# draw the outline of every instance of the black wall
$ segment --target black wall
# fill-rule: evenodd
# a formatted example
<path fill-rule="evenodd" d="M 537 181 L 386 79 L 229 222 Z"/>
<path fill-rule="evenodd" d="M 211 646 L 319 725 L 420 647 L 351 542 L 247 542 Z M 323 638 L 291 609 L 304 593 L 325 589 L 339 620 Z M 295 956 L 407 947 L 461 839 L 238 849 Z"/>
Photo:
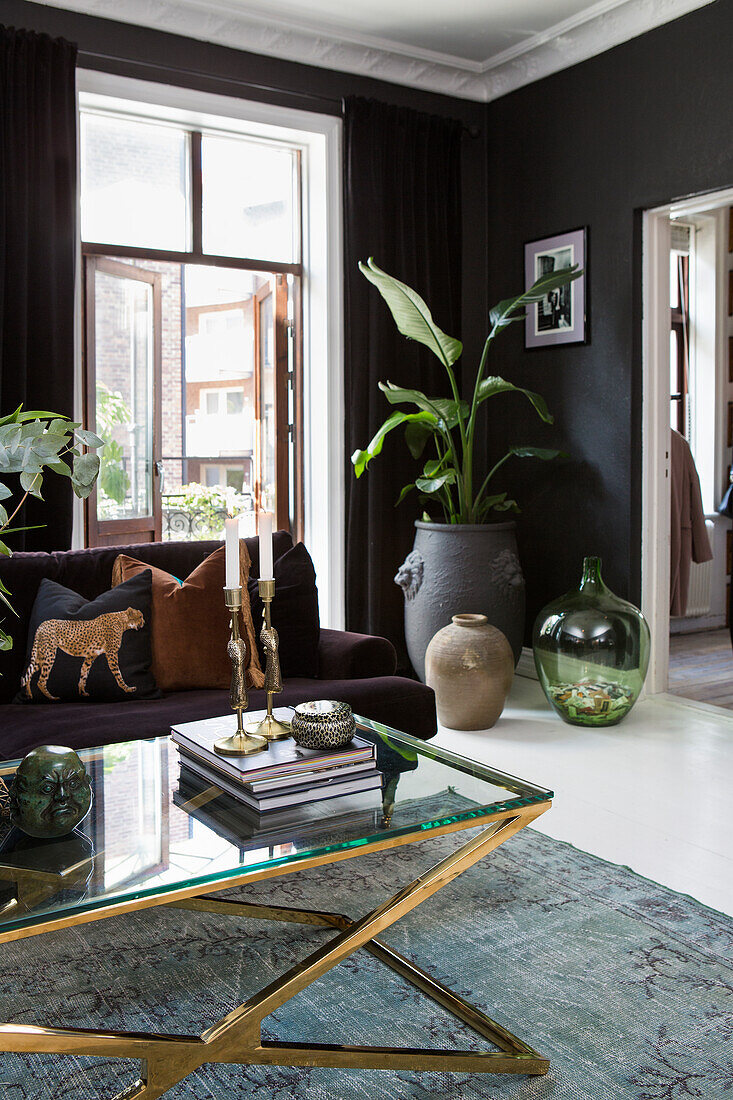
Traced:
<path fill-rule="evenodd" d="M 523 286 L 523 243 L 587 224 L 590 229 L 590 345 L 526 352 L 520 324 L 503 334 L 495 346 L 494 371 L 544 394 L 556 416 L 555 429 L 545 429 L 518 397 L 493 399 L 508 417 L 503 424 L 492 420 L 488 441 L 491 454 L 504 442 L 555 441 L 572 457 L 565 463 L 514 462 L 508 480 L 523 509 L 520 524 L 520 551 L 528 583 L 528 632 L 534 615 L 546 601 L 577 583 L 583 554 L 602 556 L 606 582 L 621 595 L 640 600 L 641 481 L 641 211 L 671 199 L 733 185 L 733 3 L 720 1 L 599 56 L 487 105 L 489 299 L 493 302 Z"/>

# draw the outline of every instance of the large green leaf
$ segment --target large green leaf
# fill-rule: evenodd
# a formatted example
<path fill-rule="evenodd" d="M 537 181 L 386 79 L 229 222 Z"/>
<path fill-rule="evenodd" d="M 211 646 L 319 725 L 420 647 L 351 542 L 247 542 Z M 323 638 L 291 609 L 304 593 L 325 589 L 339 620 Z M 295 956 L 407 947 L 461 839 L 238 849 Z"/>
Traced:
<path fill-rule="evenodd" d="M 416 413 L 394 412 L 379 428 L 365 450 L 357 450 L 352 454 L 351 459 L 357 478 L 365 472 L 372 458 L 376 457 L 382 450 L 384 439 L 388 433 L 403 424 L 414 422 L 436 425 L 437 421 L 431 413 L 424 411 Z"/>
<path fill-rule="evenodd" d="M 0 483 L 0 500 L 4 500 L 12 496 L 12 491 L 4 484 Z"/>
<path fill-rule="evenodd" d="M 414 389 L 402 388 L 388 381 L 378 383 L 388 402 L 393 405 L 407 403 L 414 404 L 419 408 L 432 413 L 435 418 L 444 422 L 445 427 L 452 429 L 458 424 L 459 415 L 465 419 L 468 415 L 470 410 L 467 402 L 463 401 L 458 402 L 449 398 L 430 398 L 421 391 Z"/>
<path fill-rule="evenodd" d="M 378 387 L 384 394 L 390 404 L 410 403 L 415 405 L 419 408 L 430 413 L 436 421 L 441 418 L 441 414 L 434 401 L 418 390 L 399 387 L 388 381 L 378 383 Z"/>
<path fill-rule="evenodd" d="M 577 264 L 539 277 L 531 287 L 516 297 L 504 299 L 490 310 L 490 320 L 496 331 L 515 320 L 522 320 L 516 314 L 517 310 L 529 304 L 541 301 L 551 290 L 557 289 L 580 277 L 584 273 Z"/>
<path fill-rule="evenodd" d="M 491 376 L 482 380 L 478 388 L 478 401 L 481 402 L 497 394 L 505 392 L 518 392 L 524 394 L 532 404 L 543 421 L 552 424 L 554 419 L 548 410 L 545 400 L 540 394 L 517 386 L 498 376 Z"/>
<path fill-rule="evenodd" d="M 523 458 L 529 457 L 547 461 L 555 459 L 559 457 L 567 457 L 567 454 L 557 449 L 536 447 L 521 445 L 511 447 L 509 454 Z"/>
<path fill-rule="evenodd" d="M 41 410 L 33 410 L 20 413 L 17 418 L 18 422 L 24 422 L 40 420 L 50 420 L 55 419 L 66 420 L 62 415 L 54 412 Z"/>
<path fill-rule="evenodd" d="M 19 417 L 22 411 L 22 404 L 12 413 L 0 418 L 0 426 L 2 426 L 13 423 L 17 423 Z"/>
<path fill-rule="evenodd" d="M 428 441 L 434 435 L 434 426 L 426 422 L 415 421 L 407 424 L 405 428 L 405 440 L 411 455 L 415 459 L 419 459 L 423 452 Z"/>
<path fill-rule="evenodd" d="M 1 627 L 0 629 L 0 651 L 6 652 L 12 649 L 13 643 L 12 637 L 5 632 Z"/>
<path fill-rule="evenodd" d="M 447 335 L 436 325 L 424 300 L 410 287 L 384 272 L 370 256 L 366 264 L 360 261 L 359 268 L 366 278 L 375 285 L 386 302 L 400 332 L 408 338 L 419 342 L 430 349 L 445 366 L 452 366 L 460 356 L 462 351 L 462 342 Z"/>

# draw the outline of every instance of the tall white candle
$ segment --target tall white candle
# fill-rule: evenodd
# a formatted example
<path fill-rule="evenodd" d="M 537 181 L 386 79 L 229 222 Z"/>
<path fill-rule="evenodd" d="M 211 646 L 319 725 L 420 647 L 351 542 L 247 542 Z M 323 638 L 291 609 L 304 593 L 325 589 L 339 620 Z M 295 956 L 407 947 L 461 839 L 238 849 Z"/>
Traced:
<path fill-rule="evenodd" d="M 258 522 L 260 561 L 260 579 L 266 580 L 274 578 L 273 565 L 273 514 L 268 512 L 260 512 Z"/>
<path fill-rule="evenodd" d="M 239 516 L 235 517 L 227 517 L 225 521 L 225 544 L 226 588 L 240 588 L 239 540 Z"/>

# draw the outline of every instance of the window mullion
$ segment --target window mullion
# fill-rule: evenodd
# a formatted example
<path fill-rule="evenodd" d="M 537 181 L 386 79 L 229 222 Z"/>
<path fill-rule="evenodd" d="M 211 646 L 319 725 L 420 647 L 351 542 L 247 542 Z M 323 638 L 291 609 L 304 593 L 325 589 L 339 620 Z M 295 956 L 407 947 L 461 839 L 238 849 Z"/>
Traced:
<path fill-rule="evenodd" d="M 190 136 L 191 150 L 191 202 L 192 224 L 192 252 L 197 255 L 203 254 L 202 233 L 203 218 L 202 213 L 202 135 L 200 131 L 192 131 Z"/>

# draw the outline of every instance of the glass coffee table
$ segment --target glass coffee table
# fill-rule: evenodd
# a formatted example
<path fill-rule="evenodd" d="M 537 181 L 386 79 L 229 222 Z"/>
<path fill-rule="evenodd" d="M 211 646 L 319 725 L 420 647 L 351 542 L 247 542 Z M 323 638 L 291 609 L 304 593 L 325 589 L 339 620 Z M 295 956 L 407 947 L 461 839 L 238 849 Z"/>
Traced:
<path fill-rule="evenodd" d="M 49 1026 L 0 1024 L 0 1051 L 81 1055 L 140 1060 L 141 1078 L 120 1094 L 117 1100 L 153 1100 L 205 1063 L 531 1074 L 546 1074 L 550 1064 L 542 1055 L 377 937 L 382 932 L 551 807 L 552 792 L 455 755 L 375 722 L 359 718 L 360 734 L 375 741 L 384 790 L 343 797 L 253 820 L 217 788 L 203 784 L 193 789 L 180 773 L 178 750 L 167 738 L 114 745 L 80 752 L 92 780 L 94 802 L 90 816 L 71 836 L 55 841 L 31 841 L 6 828 L 0 851 L 0 942 L 8 942 L 149 907 L 162 906 L 333 928 L 335 935 L 291 969 L 199 1035 L 110 1032 Z M 467 1051 L 282 1042 L 261 1038 L 261 1021 L 361 947 L 490 1042 L 492 1049 Z M 368 914 L 355 920 L 342 913 L 294 909 L 217 896 L 225 890 L 378 851 L 388 854 L 397 847 L 471 829 L 471 837 Z M 0 763 L 0 777 L 11 779 L 18 762 Z"/>

